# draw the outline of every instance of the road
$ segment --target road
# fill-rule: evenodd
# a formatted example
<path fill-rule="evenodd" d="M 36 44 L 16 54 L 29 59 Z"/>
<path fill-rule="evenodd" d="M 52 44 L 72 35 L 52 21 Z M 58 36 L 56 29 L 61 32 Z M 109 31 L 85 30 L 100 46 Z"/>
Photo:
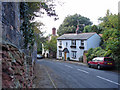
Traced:
<path fill-rule="evenodd" d="M 69 63 L 59 61 L 51 60 L 50 60 L 41 59 L 36 62 L 40 64 L 41 65 L 42 65 L 47 68 L 45 69 L 48 75 L 48 77 L 52 84 L 54 88 L 119 88 L 120 86 L 120 82 L 118 80 L 118 75 L 119 77 L 118 73 L 104 70 L 98 70 L 93 68 L 89 68 L 86 66 L 81 65 L 77 65 Z"/>

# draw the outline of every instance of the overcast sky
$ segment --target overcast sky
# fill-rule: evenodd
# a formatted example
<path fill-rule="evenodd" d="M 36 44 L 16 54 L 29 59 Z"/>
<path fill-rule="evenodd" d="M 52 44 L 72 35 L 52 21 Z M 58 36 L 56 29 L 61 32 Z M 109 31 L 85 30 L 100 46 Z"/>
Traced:
<path fill-rule="evenodd" d="M 76 14 L 76 13 L 86 17 L 90 19 L 93 23 L 94 24 L 98 25 L 96 24 L 98 24 L 98 18 L 101 17 L 105 16 L 107 9 L 109 9 L 113 14 L 117 14 L 118 12 L 118 3 L 120 0 L 58 0 L 60 1 L 56 0 L 56 5 L 57 3 L 56 10 L 57 15 L 58 13 L 59 19 L 60 20 L 54 21 L 54 19 L 50 17 L 44 16 L 44 18 L 40 19 L 42 18 L 37 18 L 37 20 L 41 19 L 39 20 L 42 21 L 45 25 L 45 26 L 42 31 L 46 31 L 46 32 L 45 36 L 52 33 L 52 29 L 54 26 L 57 30 L 59 26 L 63 21 L 67 15 L 72 15 Z"/>

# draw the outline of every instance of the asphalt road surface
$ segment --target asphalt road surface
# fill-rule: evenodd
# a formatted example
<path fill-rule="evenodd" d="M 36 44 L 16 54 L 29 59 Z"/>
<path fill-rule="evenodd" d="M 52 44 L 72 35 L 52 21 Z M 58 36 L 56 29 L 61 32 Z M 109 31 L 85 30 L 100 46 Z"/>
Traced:
<path fill-rule="evenodd" d="M 51 60 L 50 60 L 41 59 L 36 62 L 40 64 L 41 65 L 42 65 L 47 68 L 45 69 L 48 75 L 48 77 L 51 82 L 53 86 L 53 88 L 120 88 L 119 76 L 118 73 L 104 70 L 98 70 L 93 68 L 89 68 L 86 66 L 81 65 L 77 65 L 69 63 L 59 61 Z"/>

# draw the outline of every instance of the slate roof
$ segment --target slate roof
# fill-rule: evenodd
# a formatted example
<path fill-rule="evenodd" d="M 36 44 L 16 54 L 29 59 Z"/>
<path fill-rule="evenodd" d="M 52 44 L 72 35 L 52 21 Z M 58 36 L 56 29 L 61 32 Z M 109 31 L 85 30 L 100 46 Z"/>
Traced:
<path fill-rule="evenodd" d="M 81 40 L 87 40 L 88 39 L 95 34 L 97 33 L 95 32 L 92 32 L 88 33 L 83 33 L 75 34 L 77 33 L 71 34 L 65 34 L 57 38 L 57 40 L 70 40 L 74 39 L 78 40 L 76 39 Z"/>

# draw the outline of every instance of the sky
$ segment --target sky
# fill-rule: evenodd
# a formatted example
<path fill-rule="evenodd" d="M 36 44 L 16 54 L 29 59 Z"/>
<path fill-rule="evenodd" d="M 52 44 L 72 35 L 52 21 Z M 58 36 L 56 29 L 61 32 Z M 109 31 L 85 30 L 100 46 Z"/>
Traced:
<path fill-rule="evenodd" d="M 111 13 L 116 14 L 118 13 L 118 3 L 120 0 L 57 0 L 55 1 L 56 5 L 55 9 L 57 14 L 59 18 L 57 21 L 53 21 L 55 20 L 53 18 L 55 17 L 49 17 L 45 15 L 44 16 L 43 18 L 36 18 L 37 21 L 42 21 L 45 25 L 41 31 L 45 32 L 47 32 L 43 35 L 46 36 L 52 33 L 52 29 L 54 26 L 57 30 L 59 28 L 60 24 L 62 24 L 63 21 L 67 15 L 72 15 L 76 14 L 76 13 L 81 15 L 90 19 L 90 20 L 93 24 L 97 25 L 99 24 L 98 19 L 100 17 L 104 17 L 106 13 L 107 9 L 109 9 Z"/>

